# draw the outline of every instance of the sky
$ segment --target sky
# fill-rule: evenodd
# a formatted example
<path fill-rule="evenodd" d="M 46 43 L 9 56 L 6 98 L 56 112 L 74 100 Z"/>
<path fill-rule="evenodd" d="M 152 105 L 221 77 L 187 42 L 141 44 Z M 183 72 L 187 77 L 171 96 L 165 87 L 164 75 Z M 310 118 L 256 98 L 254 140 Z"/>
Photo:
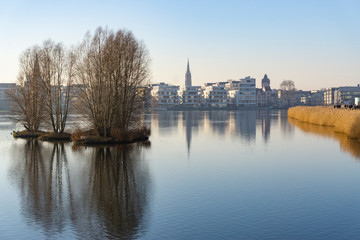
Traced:
<path fill-rule="evenodd" d="M 308 90 L 342 86 L 354 86 L 360 83 L 360 0 L 303 0 L 299 1 L 277 0 L 183 0 L 179 1 L 171 0 L 128 0 L 100 1 L 82 0 L 74 1 L 66 0 L 52 1 L 0 0 L 0 82 L 15 82 L 18 73 L 19 57 L 24 50 L 34 45 L 41 45 L 44 40 L 51 39 L 70 47 L 81 42 L 87 31 L 94 32 L 97 27 L 102 26 L 115 30 L 124 29 L 132 31 L 137 39 L 143 41 L 149 52 L 151 60 L 151 82 L 165 82 L 171 84 L 184 85 L 187 60 L 189 59 L 193 85 L 201 85 L 206 82 L 215 82 L 242 78 L 249 76 L 256 78 L 257 87 L 260 87 L 261 80 L 266 73 L 270 79 L 272 88 L 278 88 L 282 80 L 293 80 L 297 89 Z"/>

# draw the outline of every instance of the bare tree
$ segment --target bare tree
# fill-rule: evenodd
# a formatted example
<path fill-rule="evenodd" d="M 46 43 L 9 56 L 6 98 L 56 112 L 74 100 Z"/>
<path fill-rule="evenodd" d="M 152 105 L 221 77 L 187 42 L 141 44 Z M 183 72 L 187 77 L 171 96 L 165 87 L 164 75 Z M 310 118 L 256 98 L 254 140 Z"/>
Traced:
<path fill-rule="evenodd" d="M 78 82 L 86 87 L 83 92 L 81 100 L 84 107 L 83 111 L 89 118 L 93 126 L 100 136 L 109 136 L 113 127 L 126 131 L 129 127 L 131 121 L 141 108 L 137 101 L 140 93 L 139 89 L 147 84 L 149 59 L 145 46 L 135 38 L 130 31 L 120 30 L 115 33 L 106 29 L 99 27 L 95 32 L 93 36 L 88 32 L 85 36 L 83 42 L 79 47 L 78 52 L 78 61 L 76 66 Z"/>
<path fill-rule="evenodd" d="M 28 131 L 37 131 L 42 126 L 46 124 L 51 126 L 54 132 L 64 132 L 68 115 L 70 100 L 70 95 L 71 87 L 74 71 L 75 58 L 73 54 L 65 49 L 62 44 L 48 40 L 40 47 L 34 46 L 26 50 L 20 57 L 20 70 L 17 83 L 17 87 L 9 92 L 9 96 L 12 101 L 12 105 L 11 109 L 13 114 L 13 119 L 17 122 L 21 122 Z"/>
<path fill-rule="evenodd" d="M 71 88 L 73 80 L 75 58 L 73 53 L 65 49 L 65 47 L 60 43 L 56 43 L 50 40 L 46 40 L 43 44 L 40 50 L 40 64 L 42 68 L 43 84 L 45 95 L 45 104 L 47 116 L 54 132 L 64 132 L 66 125 L 69 109 Z"/>
<path fill-rule="evenodd" d="M 290 106 L 291 104 L 291 98 L 292 98 L 295 91 L 296 91 L 295 84 L 292 80 L 283 80 L 280 85 L 280 88 L 282 96 L 281 97 L 285 100 L 287 105 Z"/>
<path fill-rule="evenodd" d="M 16 122 L 21 123 L 28 131 L 38 131 L 43 122 L 44 112 L 44 95 L 42 87 L 43 86 L 38 56 L 39 47 L 35 46 L 23 52 L 20 58 L 20 69 L 17 81 L 18 86 L 14 89 L 11 89 L 8 93 L 11 102 L 10 107 L 12 113 L 12 119 Z"/>

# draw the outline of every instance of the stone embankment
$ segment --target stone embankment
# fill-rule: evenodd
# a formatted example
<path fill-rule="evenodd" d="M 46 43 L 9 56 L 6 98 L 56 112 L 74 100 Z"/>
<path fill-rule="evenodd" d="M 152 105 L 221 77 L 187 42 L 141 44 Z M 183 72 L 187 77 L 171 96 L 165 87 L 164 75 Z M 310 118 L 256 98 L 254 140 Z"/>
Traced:
<path fill-rule="evenodd" d="M 288 113 L 288 118 L 295 119 L 299 121 L 318 125 L 334 127 L 335 132 L 343 133 L 347 135 L 351 138 L 355 138 L 360 139 L 360 110 L 340 109 L 332 107 L 324 107 L 320 106 L 314 107 L 307 107 L 299 106 L 295 107 L 289 108 Z"/>

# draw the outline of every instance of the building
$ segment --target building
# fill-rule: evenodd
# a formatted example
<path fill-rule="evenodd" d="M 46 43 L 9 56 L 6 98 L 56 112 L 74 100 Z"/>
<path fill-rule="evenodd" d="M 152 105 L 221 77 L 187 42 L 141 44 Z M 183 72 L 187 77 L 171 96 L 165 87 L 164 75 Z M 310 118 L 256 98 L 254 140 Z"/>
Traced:
<path fill-rule="evenodd" d="M 226 84 L 225 85 L 225 89 L 228 90 L 239 90 L 240 86 L 240 81 L 236 80 L 228 80 Z"/>
<path fill-rule="evenodd" d="M 324 101 L 324 95 L 326 91 L 327 90 L 323 89 L 321 90 L 315 90 L 311 91 L 309 96 L 308 99 L 307 105 L 314 106 L 320 106 L 325 104 Z"/>
<path fill-rule="evenodd" d="M 267 75 L 267 74 L 265 74 L 261 82 L 262 89 L 256 89 L 256 94 L 257 106 L 262 107 L 268 106 L 272 106 L 273 105 L 272 96 L 272 90 L 270 86 L 270 80 Z"/>
<path fill-rule="evenodd" d="M 334 103 L 334 96 L 335 90 L 338 88 L 327 88 L 325 91 L 323 97 L 324 95 L 324 105 L 334 105 L 335 101 Z"/>
<path fill-rule="evenodd" d="M 190 87 L 192 86 L 192 82 L 190 69 L 189 65 L 189 61 L 188 59 L 187 66 L 187 70 L 185 76 L 185 85 L 186 87 Z"/>
<path fill-rule="evenodd" d="M 185 86 L 181 86 L 179 91 L 178 92 L 179 100 L 179 104 L 184 107 L 200 107 L 201 103 L 201 87 L 199 86 L 192 86 L 191 73 L 190 74 L 189 59 L 187 65 L 187 70 L 185 76 Z"/>
<path fill-rule="evenodd" d="M 0 83 L 0 110 L 9 110 L 10 99 L 9 98 L 7 94 L 7 93 L 9 89 L 13 89 L 17 86 L 16 85 L 15 83 Z"/>
<path fill-rule="evenodd" d="M 201 103 L 201 87 L 199 86 L 181 86 L 179 92 L 178 90 L 179 100 L 179 104 L 185 107 L 200 107 Z"/>
<path fill-rule="evenodd" d="M 360 87 L 359 85 L 357 86 L 353 86 L 339 87 L 334 90 L 334 104 L 349 104 L 354 105 L 355 103 L 355 98 L 360 97 Z"/>
<path fill-rule="evenodd" d="M 151 84 L 152 90 L 151 89 L 152 102 L 152 107 L 166 108 L 170 108 L 175 106 L 179 104 L 179 99 L 178 94 L 179 86 L 170 85 L 163 82 L 155 84 Z"/>
<path fill-rule="evenodd" d="M 227 105 L 227 92 L 225 88 L 225 83 L 221 82 L 222 83 L 205 83 L 202 87 L 203 91 L 202 98 L 202 102 L 205 107 L 226 107 Z"/>
<path fill-rule="evenodd" d="M 256 78 L 247 77 L 243 79 L 240 79 L 238 83 L 236 81 L 234 89 L 230 89 L 227 91 L 228 101 L 229 105 L 236 107 L 255 107 L 256 105 Z M 227 86 L 229 86 L 235 82 L 232 82 L 232 83 Z M 237 83 L 238 85 L 238 90 L 237 87 Z"/>

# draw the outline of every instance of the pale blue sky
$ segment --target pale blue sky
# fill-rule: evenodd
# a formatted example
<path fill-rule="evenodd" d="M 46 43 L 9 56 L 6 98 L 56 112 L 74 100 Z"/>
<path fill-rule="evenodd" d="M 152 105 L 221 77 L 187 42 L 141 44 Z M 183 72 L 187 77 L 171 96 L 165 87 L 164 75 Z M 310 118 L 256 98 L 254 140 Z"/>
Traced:
<path fill-rule="evenodd" d="M 88 30 L 92 32 L 99 26 L 106 26 L 115 30 L 124 28 L 132 31 L 138 39 L 143 40 L 149 51 L 151 58 L 152 83 L 161 81 L 179 85 L 184 84 L 187 57 L 190 59 L 190 66 L 194 85 L 200 85 L 205 82 L 214 82 L 251 76 L 256 78 L 258 87 L 264 74 L 268 74 L 273 88 L 278 88 L 281 81 L 290 79 L 294 81 L 297 88 L 306 90 L 347 85 L 356 85 L 360 83 L 360 1 L 303 0 L 293 1 L 252 0 L 234 1 L 201 1 L 189 0 L 175 1 L 171 0 L 155 1 L 72 1 L 68 0 L 50 1 L 0 0 L 0 82 L 15 82 L 17 74 L 19 54 L 26 48 L 50 38 L 68 45 L 77 44 Z"/>

